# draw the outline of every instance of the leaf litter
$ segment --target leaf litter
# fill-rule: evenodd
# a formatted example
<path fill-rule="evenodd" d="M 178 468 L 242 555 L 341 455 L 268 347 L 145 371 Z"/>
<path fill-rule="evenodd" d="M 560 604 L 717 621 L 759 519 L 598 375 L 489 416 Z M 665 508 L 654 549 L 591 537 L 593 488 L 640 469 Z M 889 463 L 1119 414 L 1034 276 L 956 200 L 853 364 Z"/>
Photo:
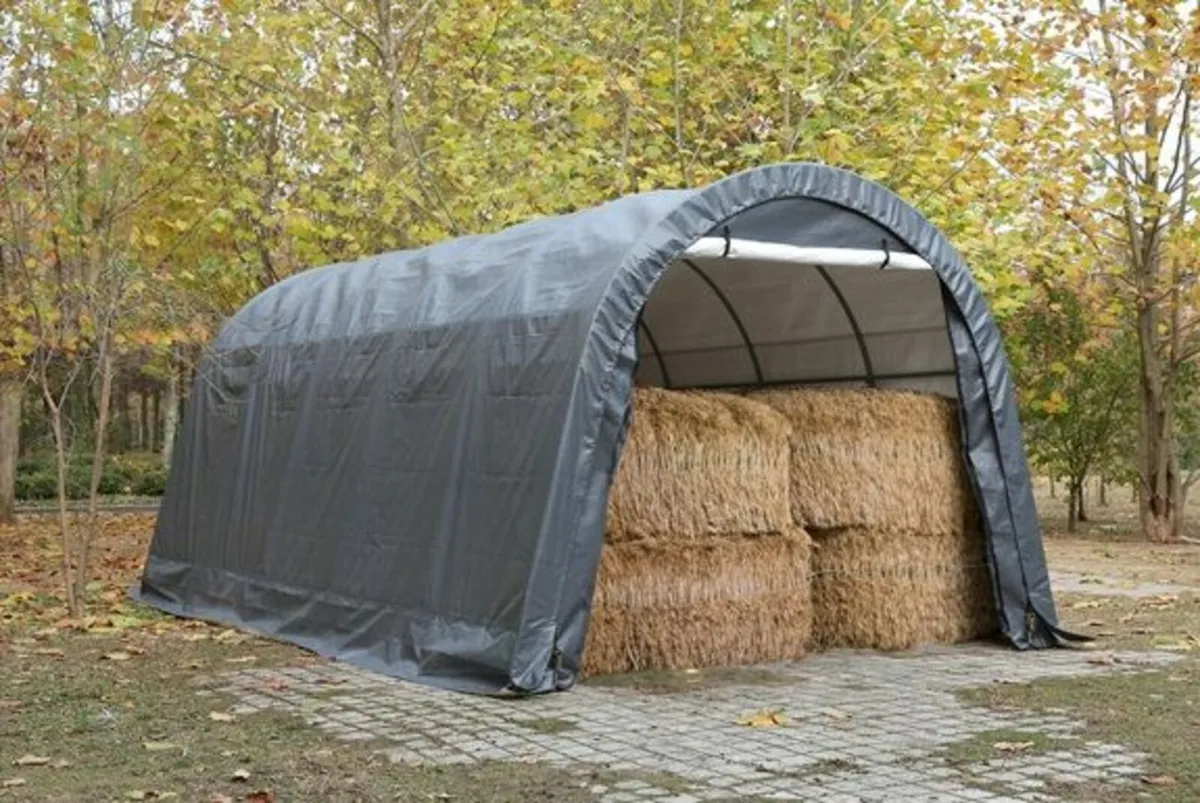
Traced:
<path fill-rule="evenodd" d="M 753 713 L 738 719 L 736 724 L 745 727 L 760 728 L 779 727 L 787 724 L 788 720 L 781 710 L 766 710 Z"/>

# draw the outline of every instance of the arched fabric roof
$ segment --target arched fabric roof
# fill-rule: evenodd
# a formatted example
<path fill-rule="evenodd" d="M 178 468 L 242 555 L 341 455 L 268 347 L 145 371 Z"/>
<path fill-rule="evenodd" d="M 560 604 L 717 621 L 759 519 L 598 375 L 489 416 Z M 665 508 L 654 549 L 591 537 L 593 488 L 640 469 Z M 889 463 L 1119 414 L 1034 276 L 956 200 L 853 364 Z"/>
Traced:
<path fill-rule="evenodd" d="M 654 192 L 501 231 L 301 273 L 261 293 L 220 334 L 193 390 L 139 595 L 164 611 L 240 625 L 389 674 L 467 691 L 544 691 L 571 686 L 578 669 L 601 544 L 607 493 L 624 438 L 634 376 L 678 387 L 854 380 L 922 385 L 959 396 L 965 457 L 982 510 L 1000 628 L 1018 648 L 1056 644 L 1055 614 L 1009 373 L 999 335 L 965 263 L 937 230 L 894 194 L 850 173 L 813 164 L 782 164 L 746 171 L 699 190 Z M 880 249 L 920 255 L 934 271 L 830 270 L 679 257 L 707 235 L 803 246 Z"/>

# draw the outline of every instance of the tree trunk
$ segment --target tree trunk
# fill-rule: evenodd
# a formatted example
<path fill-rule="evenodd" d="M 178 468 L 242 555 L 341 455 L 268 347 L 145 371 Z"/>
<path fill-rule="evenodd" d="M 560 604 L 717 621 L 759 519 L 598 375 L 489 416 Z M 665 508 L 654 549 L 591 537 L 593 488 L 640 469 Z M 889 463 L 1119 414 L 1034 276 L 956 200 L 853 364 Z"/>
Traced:
<path fill-rule="evenodd" d="M 63 549 L 62 565 L 64 590 L 66 595 L 69 617 L 80 618 L 83 614 L 81 603 L 75 592 L 76 587 L 73 581 L 75 560 L 74 534 L 70 525 L 68 510 L 67 483 L 68 450 L 61 406 L 53 400 L 45 377 L 42 376 L 42 395 L 48 411 L 54 439 L 56 464 L 57 496 L 57 514 L 60 537 Z"/>
<path fill-rule="evenodd" d="M 1180 490 L 1178 500 L 1177 514 L 1175 519 L 1176 539 L 1184 534 L 1184 525 L 1186 513 L 1186 505 L 1191 486 L 1191 483 L 1182 483 Z"/>
<path fill-rule="evenodd" d="M 1104 477 L 1101 477 L 1099 481 L 1098 496 L 1098 503 L 1100 507 L 1108 507 L 1107 495 L 1106 492 L 1107 484 Z"/>
<path fill-rule="evenodd" d="M 169 374 L 166 386 L 166 392 L 163 402 L 163 430 L 162 454 L 164 465 L 169 469 L 178 425 L 180 401 L 179 396 L 179 388 L 180 382 L 179 367 L 172 361 L 169 367 Z"/>
<path fill-rule="evenodd" d="M 159 446 L 158 433 L 160 414 L 160 393 L 156 390 L 150 394 L 149 414 L 148 421 L 148 451 L 153 452 L 157 450 Z"/>
<path fill-rule="evenodd" d="M 111 413 L 116 425 L 116 433 L 112 447 L 114 451 L 129 451 L 133 446 L 133 433 L 130 400 L 129 380 L 127 375 L 119 382 L 115 382 L 115 397 L 119 400 L 119 404 L 114 405 Z"/>
<path fill-rule="evenodd" d="M 1157 349 L 1157 304 L 1147 303 L 1138 310 L 1139 368 L 1139 469 L 1140 490 L 1139 515 L 1145 537 L 1152 542 L 1168 542 L 1176 537 L 1176 505 L 1180 488 L 1174 439 L 1174 411 L 1164 374 L 1164 365 Z"/>
<path fill-rule="evenodd" d="M 1086 492 L 1087 490 L 1086 479 L 1079 480 L 1077 496 L 1077 518 L 1080 523 L 1090 521 L 1086 512 Z"/>
<path fill-rule="evenodd" d="M 79 545 L 79 551 L 74 582 L 76 587 L 75 594 L 76 599 L 82 601 L 85 596 L 88 574 L 88 562 L 90 545 L 96 537 L 99 529 L 99 490 L 104 461 L 112 391 L 112 369 L 111 358 L 107 351 L 106 343 L 102 341 L 99 358 L 100 380 L 97 417 L 95 427 L 95 441 L 93 445 L 93 457 L 89 485 L 87 530 Z"/>
<path fill-rule="evenodd" d="M 1049 481 L 1049 488 L 1050 498 L 1055 500 L 1056 496 L 1056 484 L 1054 476 L 1050 476 Z"/>
<path fill-rule="evenodd" d="M 19 442 L 23 383 L 14 375 L 2 375 L 0 379 L 0 524 L 13 522 L 15 515 L 15 496 L 16 466 L 19 455 Z"/>
<path fill-rule="evenodd" d="M 131 433 L 130 445 L 133 449 L 141 451 L 143 445 L 143 434 L 141 425 L 138 405 L 140 394 L 130 389 L 125 400 Z"/>
<path fill-rule="evenodd" d="M 1073 535 L 1077 530 L 1080 490 L 1078 485 L 1074 481 L 1068 483 L 1068 509 L 1067 532 Z"/>
<path fill-rule="evenodd" d="M 152 436 L 152 426 L 150 418 L 149 401 L 149 393 L 143 389 L 139 394 L 140 398 L 140 410 L 139 423 L 141 434 L 139 448 L 152 451 L 153 449 Z"/>

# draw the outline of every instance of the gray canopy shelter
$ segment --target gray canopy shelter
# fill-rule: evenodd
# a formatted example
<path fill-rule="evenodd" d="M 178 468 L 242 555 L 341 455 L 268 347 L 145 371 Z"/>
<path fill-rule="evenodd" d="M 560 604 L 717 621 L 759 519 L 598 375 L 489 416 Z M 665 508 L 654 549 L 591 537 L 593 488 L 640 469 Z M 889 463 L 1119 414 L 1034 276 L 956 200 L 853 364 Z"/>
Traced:
<path fill-rule="evenodd" d="M 591 210 L 294 275 L 253 299 L 220 333 L 194 387 L 138 597 L 164 611 L 241 626 L 388 674 L 461 690 L 539 692 L 570 687 L 577 677 L 603 535 L 606 499 L 627 429 L 634 381 L 679 388 L 834 383 L 933 390 L 959 398 L 965 460 L 982 513 L 999 628 L 1017 648 L 1053 646 L 1060 639 L 1012 387 L 1000 337 L 966 265 L 938 231 L 891 192 L 851 174 L 815 164 L 783 164 L 746 171 L 699 190 L 657 192 L 623 198 Z"/>

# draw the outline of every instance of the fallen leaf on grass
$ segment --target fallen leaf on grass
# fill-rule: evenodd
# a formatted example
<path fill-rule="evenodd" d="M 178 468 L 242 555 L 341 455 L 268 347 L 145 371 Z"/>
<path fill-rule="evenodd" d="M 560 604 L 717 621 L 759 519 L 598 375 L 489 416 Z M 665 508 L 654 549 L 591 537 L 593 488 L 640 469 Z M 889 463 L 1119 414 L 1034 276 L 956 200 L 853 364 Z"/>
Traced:
<path fill-rule="evenodd" d="M 1106 622 L 1101 620 L 1091 620 L 1086 622 L 1085 626 L 1090 627 L 1102 627 L 1106 626 Z"/>
<path fill-rule="evenodd" d="M 18 607 L 27 605 L 34 600 L 34 595 L 27 592 L 16 592 L 6 596 L 0 600 L 0 607 L 10 608 L 11 607 Z"/>
<path fill-rule="evenodd" d="M 141 744 L 145 750 L 152 752 L 161 752 L 178 749 L 181 749 L 180 745 L 166 741 L 146 741 Z"/>
<path fill-rule="evenodd" d="M 50 766 L 55 769 L 63 769 L 72 766 L 72 762 L 68 760 L 59 758 L 53 761 Z"/>
<path fill-rule="evenodd" d="M 60 658 L 65 657 L 65 651 L 58 648 L 41 648 L 33 651 L 35 655 L 54 657 Z"/>
<path fill-rule="evenodd" d="M 345 684 L 347 680 L 341 677 L 322 677 L 317 678 L 316 683 L 321 684 L 333 685 L 340 684 Z"/>
<path fill-rule="evenodd" d="M 50 757 L 39 756 L 32 754 L 26 754 L 12 761 L 14 765 L 23 767 L 42 766 L 49 764 L 52 761 Z"/>
<path fill-rule="evenodd" d="M 1070 607 L 1077 610 L 1097 608 L 1101 606 L 1101 602 L 1097 600 L 1085 600 L 1073 603 Z"/>
<path fill-rule="evenodd" d="M 231 780 L 237 782 L 244 782 L 250 779 L 250 771 L 244 768 L 239 769 L 234 771 L 231 776 Z"/>
<path fill-rule="evenodd" d="M 1189 652 L 1195 650 L 1200 649 L 1200 638 L 1192 636 L 1186 636 L 1181 639 L 1175 640 L 1162 640 L 1156 639 L 1151 643 L 1156 649 L 1179 652 Z"/>
<path fill-rule="evenodd" d="M 0 785 L 4 788 L 14 788 L 26 785 L 26 780 L 22 777 L 15 777 L 6 780 Z"/>
<path fill-rule="evenodd" d="M 775 727 L 787 724 L 787 718 L 778 710 L 772 711 L 763 711 L 740 718 L 735 724 L 746 727 Z"/>
<path fill-rule="evenodd" d="M 235 716 L 231 714 L 222 712 L 212 711 L 209 715 L 209 719 L 215 722 L 219 722 L 226 723 L 235 721 Z"/>
<path fill-rule="evenodd" d="M 850 719 L 852 715 L 847 712 L 837 709 L 824 709 L 821 713 L 825 716 L 835 720 L 842 721 Z"/>
<path fill-rule="evenodd" d="M 1028 749 L 1034 746 L 1034 742 L 1027 741 L 1023 742 L 1006 742 L 1003 741 L 994 743 L 994 749 L 1004 752 L 1020 752 Z"/>
<path fill-rule="evenodd" d="M 146 622 L 145 620 L 136 616 L 119 614 L 108 617 L 108 628 L 115 631 L 136 629 L 141 628 Z"/>
<path fill-rule="evenodd" d="M 289 689 L 289 684 L 285 681 L 278 678 L 273 678 L 266 682 L 266 688 L 272 691 L 280 692 Z"/>
<path fill-rule="evenodd" d="M 257 790 L 246 795 L 244 799 L 247 803 L 274 803 L 275 799 L 275 795 L 273 791 L 268 789 Z"/>
<path fill-rule="evenodd" d="M 1176 779 L 1170 775 L 1163 774 L 1154 776 L 1142 776 L 1141 781 L 1148 785 L 1162 787 L 1174 787 L 1177 783 Z"/>
<path fill-rule="evenodd" d="M 0 699 L 0 711 L 12 711 L 22 707 L 24 703 L 20 700 Z"/>
<path fill-rule="evenodd" d="M 1114 665 L 1118 662 L 1112 655 L 1096 655 L 1088 658 L 1087 663 L 1099 666 L 1109 666 Z"/>
<path fill-rule="evenodd" d="M 252 656 L 245 656 L 225 659 L 227 663 L 236 664 L 253 662 L 257 660 L 256 656 L 250 655 Z"/>
<path fill-rule="evenodd" d="M 100 656 L 100 660 L 106 660 L 120 662 L 129 660 L 133 657 L 129 652 L 123 651 L 113 651 Z"/>

